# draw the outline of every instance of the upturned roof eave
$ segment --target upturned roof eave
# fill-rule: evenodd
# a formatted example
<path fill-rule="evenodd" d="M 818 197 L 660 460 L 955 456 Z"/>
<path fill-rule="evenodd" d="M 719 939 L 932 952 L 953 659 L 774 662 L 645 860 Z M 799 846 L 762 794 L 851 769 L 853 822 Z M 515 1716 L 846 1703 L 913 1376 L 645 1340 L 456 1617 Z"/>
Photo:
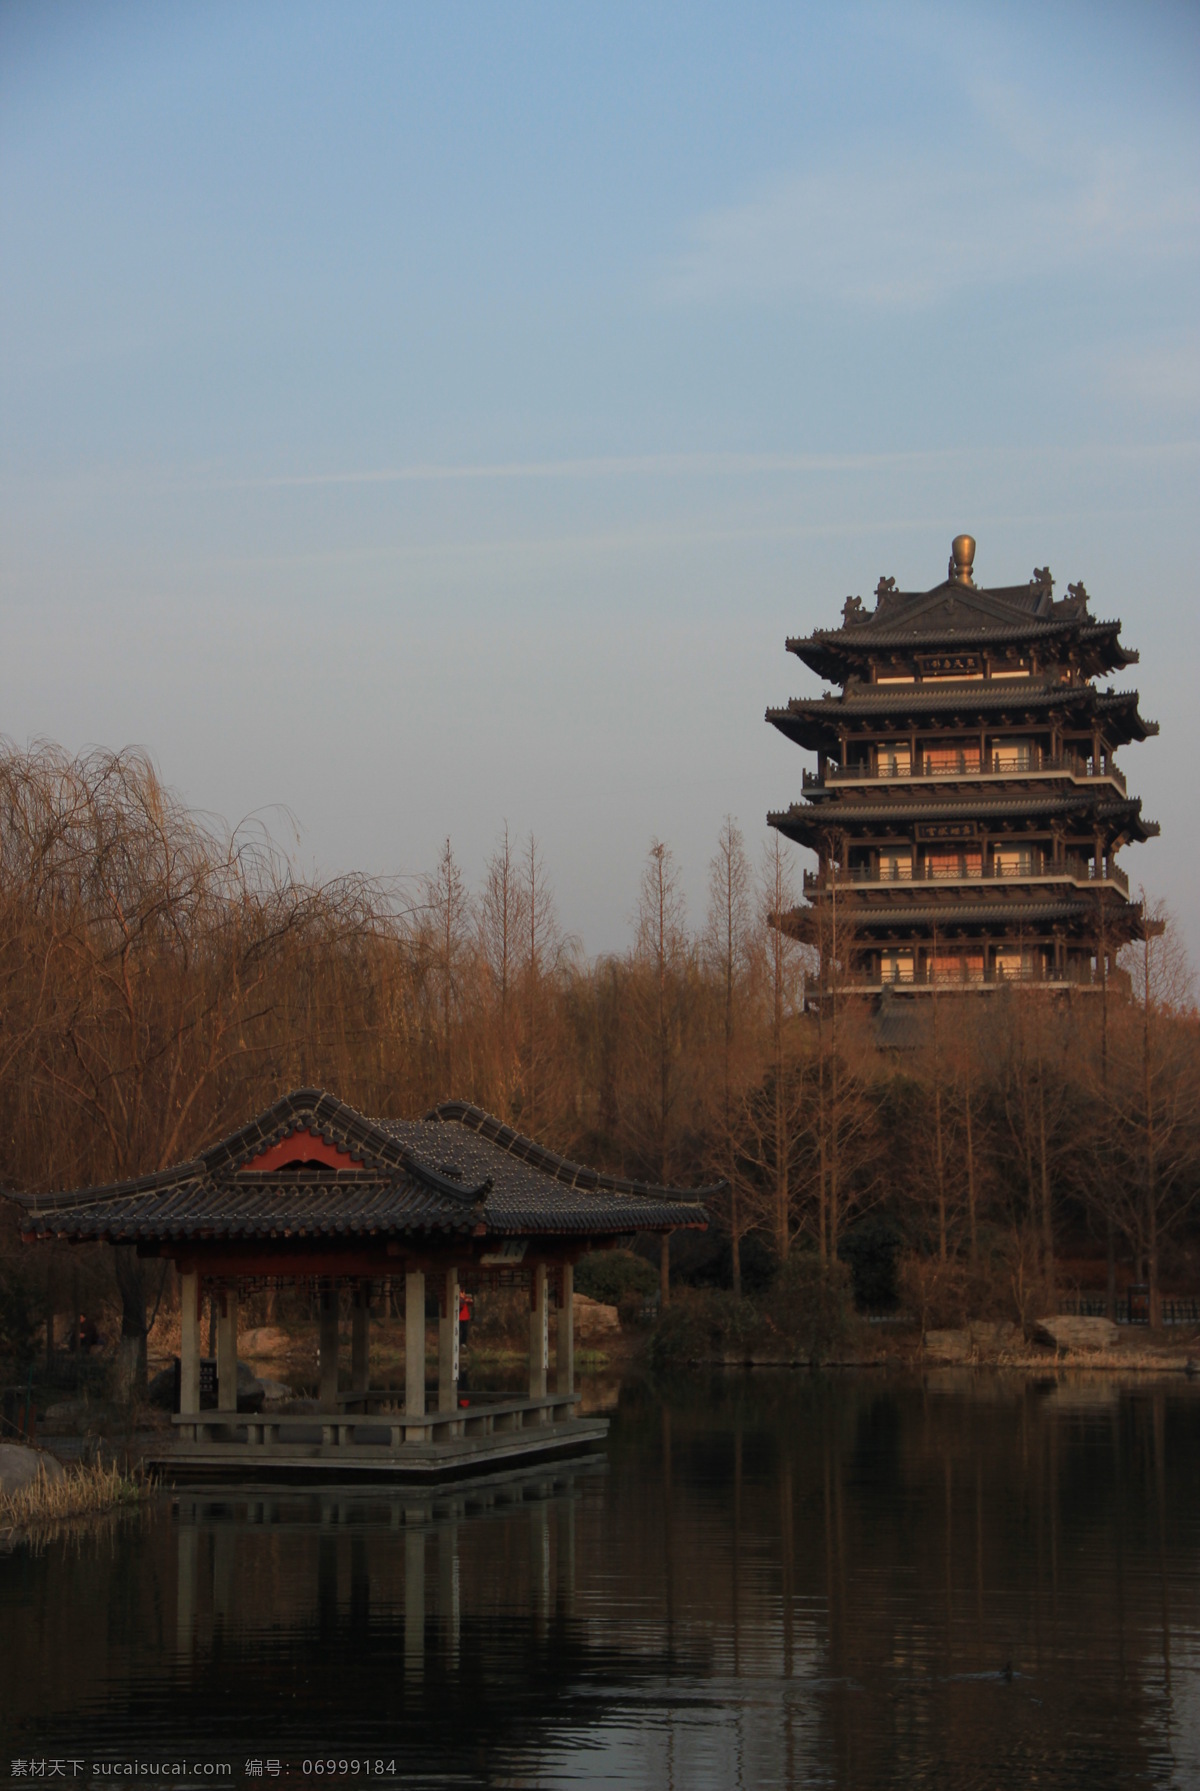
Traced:
<path fill-rule="evenodd" d="M 320 1089 L 295 1090 L 192 1160 L 147 1176 L 54 1194 L 11 1194 L 26 1234 L 161 1243 L 178 1248 L 207 1237 L 232 1238 L 411 1238 L 414 1234 L 537 1235 L 609 1236 L 637 1230 L 664 1231 L 708 1223 L 702 1200 L 719 1195 L 725 1184 L 687 1191 L 624 1180 L 570 1162 L 467 1103 L 448 1103 L 434 1115 L 446 1124 L 446 1165 L 426 1160 L 424 1146 L 433 1144 L 413 1122 L 371 1120 Z M 284 1174 L 245 1170 L 264 1148 L 295 1131 L 315 1134 L 354 1156 L 361 1167 Z M 466 1154 L 455 1141 L 464 1131 L 479 1134 L 483 1145 Z"/>
<path fill-rule="evenodd" d="M 845 927 L 855 930 L 919 927 L 986 925 L 1048 925 L 1057 920 L 1094 920 L 1099 906 L 1095 898 L 1080 897 L 1071 901 L 985 903 L 949 896 L 942 902 L 921 907 L 899 903 L 883 905 L 862 903 L 846 909 L 843 916 Z M 814 929 L 822 920 L 824 904 L 802 903 L 782 917 L 785 923 Z M 1108 920 L 1141 921 L 1141 903 L 1110 900 L 1103 904 Z"/>
<path fill-rule="evenodd" d="M 943 821 L 1034 819 L 1040 816 L 1073 815 L 1122 825 L 1131 842 L 1143 843 L 1160 833 L 1160 823 L 1141 820 L 1141 799 L 1135 797 L 1109 802 L 1086 790 L 1064 796 L 1003 799 L 976 801 L 950 799 L 919 804 L 868 804 L 835 799 L 815 803 L 807 799 L 784 810 L 767 812 L 768 825 L 803 843 L 831 830 L 894 824 L 904 826 Z"/>
<path fill-rule="evenodd" d="M 893 622 L 876 622 L 873 617 L 852 625 L 829 629 L 814 629 L 808 636 L 786 637 L 786 649 L 801 656 L 807 650 L 835 648 L 857 653 L 880 647 L 934 644 L 956 645 L 973 641 L 984 644 L 1028 638 L 1041 640 L 1075 633 L 1081 640 L 1096 642 L 1109 637 L 1114 640 L 1122 657 L 1134 664 L 1140 658 L 1136 650 L 1119 646 L 1120 618 L 1097 620 L 1079 617 L 1039 618 L 1032 616 L 984 623 L 978 628 L 962 627 L 906 628 Z"/>
<path fill-rule="evenodd" d="M 604 1213 L 563 1214 L 550 1219 L 522 1210 L 490 1216 L 425 1218 L 405 1223 L 383 1221 L 374 1224 L 309 1216 L 305 1222 L 246 1223 L 209 1216 L 201 1223 L 140 1220 L 134 1215 L 108 1217 L 97 1223 L 95 1207 L 66 1208 L 55 1212 L 26 1213 L 21 1234 L 29 1240 L 144 1245 L 156 1245 L 174 1251 L 234 1244 L 247 1247 L 301 1250 L 331 1244 L 383 1248 L 393 1243 L 418 1244 L 435 1238 L 473 1240 L 479 1244 L 501 1238 L 610 1237 L 642 1232 L 654 1234 L 707 1228 L 709 1220 L 704 1206 L 680 1203 L 667 1209 L 632 1205 Z"/>
<path fill-rule="evenodd" d="M 941 716 L 1078 707 L 1095 716 L 1125 716 L 1131 743 L 1158 736 L 1160 724 L 1142 717 L 1138 711 L 1139 692 L 1099 692 L 1091 685 L 1042 686 L 1035 690 L 995 689 L 979 684 L 963 684 L 950 689 L 916 685 L 885 691 L 875 686 L 860 687 L 841 695 L 791 698 L 785 707 L 767 707 L 765 721 L 798 743 L 816 750 L 822 737 L 829 739 L 840 725 L 907 714 L 915 719 Z"/>

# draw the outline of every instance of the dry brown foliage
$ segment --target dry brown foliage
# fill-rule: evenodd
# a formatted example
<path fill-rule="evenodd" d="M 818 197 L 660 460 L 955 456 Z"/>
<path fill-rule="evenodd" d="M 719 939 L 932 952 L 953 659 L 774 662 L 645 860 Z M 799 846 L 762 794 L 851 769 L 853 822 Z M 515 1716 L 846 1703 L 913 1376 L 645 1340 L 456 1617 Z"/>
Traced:
<path fill-rule="evenodd" d="M 588 962 L 560 927 L 536 839 L 515 848 L 505 830 L 474 896 L 447 842 L 434 873 L 407 886 L 357 877 L 308 883 L 257 825 L 232 830 L 183 806 L 140 752 L 71 755 L 49 744 L 0 750 L 0 1183 L 30 1190 L 103 1183 L 181 1161 L 290 1087 L 324 1085 L 369 1114 L 419 1114 L 447 1095 L 472 1099 L 573 1156 L 649 1180 L 730 1182 L 707 1239 L 678 1239 L 676 1264 L 729 1283 L 752 1242 L 761 1263 L 808 1239 L 831 1262 L 848 1227 L 877 1207 L 899 1224 L 914 1262 L 937 1259 L 911 1293 L 923 1313 L 987 1297 L 979 1278 L 1005 1238 L 1022 1237 L 1015 1306 L 1051 1297 L 1060 1238 L 1108 1228 L 1129 1264 L 1160 1285 L 1164 1256 L 1190 1236 L 1200 1178 L 1200 1027 L 1169 925 L 1100 999 L 1062 1001 L 1020 987 L 980 997 L 937 997 L 936 1035 L 922 1048 L 880 1052 L 869 1006 L 840 992 L 833 970 L 851 949 L 844 916 L 822 952 L 825 968 L 771 923 L 794 899 L 786 850 L 778 842 L 755 882 L 736 825 L 726 819 L 712 864 L 708 915 L 698 935 L 689 930 L 670 847 L 653 841 L 636 903 L 636 940 L 628 953 Z M 163 1286 L 133 1254 L 20 1250 L 8 1215 L 0 1241 L 0 1352 L 19 1356 L 46 1315 L 94 1311 L 111 1295 L 120 1313 L 122 1386 L 134 1391 L 144 1377 L 146 1325 Z"/>

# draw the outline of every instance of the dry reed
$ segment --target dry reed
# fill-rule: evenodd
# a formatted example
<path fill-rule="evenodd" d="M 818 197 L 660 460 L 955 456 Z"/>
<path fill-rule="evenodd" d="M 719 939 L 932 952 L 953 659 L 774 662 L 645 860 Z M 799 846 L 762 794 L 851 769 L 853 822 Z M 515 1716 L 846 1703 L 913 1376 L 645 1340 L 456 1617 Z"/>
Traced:
<path fill-rule="evenodd" d="M 55 1521 L 107 1511 L 119 1506 L 137 1503 L 153 1489 L 151 1480 L 125 1474 L 114 1464 L 107 1467 L 99 1462 L 68 1467 L 61 1476 L 51 1478 L 41 1467 L 36 1480 L 6 1495 L 0 1495 L 0 1525 L 18 1527 Z"/>

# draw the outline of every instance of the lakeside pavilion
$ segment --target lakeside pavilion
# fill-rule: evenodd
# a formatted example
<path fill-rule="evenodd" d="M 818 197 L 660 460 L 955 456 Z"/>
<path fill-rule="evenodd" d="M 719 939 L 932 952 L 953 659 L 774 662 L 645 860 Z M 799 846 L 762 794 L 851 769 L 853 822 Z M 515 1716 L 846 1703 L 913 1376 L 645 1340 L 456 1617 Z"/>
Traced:
<path fill-rule="evenodd" d="M 719 1191 L 663 1188 L 609 1176 L 566 1160 L 467 1102 L 446 1102 L 419 1121 L 371 1119 L 326 1092 L 300 1089 L 184 1164 L 123 1183 L 49 1195 L 19 1195 L 24 1240 L 133 1245 L 142 1256 L 175 1262 L 182 1306 L 179 1393 L 172 1441 L 154 1456 L 171 1473 L 432 1480 L 596 1446 L 608 1423 L 574 1412 L 573 1265 L 591 1246 L 633 1242 L 635 1235 L 706 1227 L 703 1198 Z M 243 1296 L 279 1285 L 305 1286 L 316 1295 L 319 1313 L 319 1381 L 317 1414 L 238 1413 L 237 1404 L 238 1313 Z M 530 1363 L 528 1397 L 459 1395 L 459 1294 L 500 1287 L 528 1290 Z M 403 1279 L 406 1378 L 401 1408 L 395 1390 L 369 1386 L 369 1339 L 372 1299 Z M 205 1297 L 213 1298 L 216 1317 L 216 1405 L 202 1409 L 201 1315 Z M 437 1379 L 430 1399 L 426 1387 L 426 1296 L 436 1294 L 438 1317 Z M 352 1326 L 348 1387 L 339 1373 L 339 1320 L 343 1291 L 350 1294 Z M 551 1310 L 555 1312 L 553 1374 L 550 1360 Z"/>

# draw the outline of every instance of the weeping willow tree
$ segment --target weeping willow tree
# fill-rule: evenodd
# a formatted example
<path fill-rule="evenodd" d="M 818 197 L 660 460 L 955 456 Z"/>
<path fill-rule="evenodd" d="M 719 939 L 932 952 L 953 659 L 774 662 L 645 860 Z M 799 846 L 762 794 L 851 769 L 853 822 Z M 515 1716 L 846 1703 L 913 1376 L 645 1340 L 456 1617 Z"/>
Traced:
<path fill-rule="evenodd" d="M 397 1054 L 408 1067 L 415 982 L 404 934 L 378 888 L 360 879 L 315 888 L 300 882 L 261 831 L 232 832 L 189 810 L 163 786 L 146 755 L 133 751 L 72 756 L 51 745 L 0 752 L 0 1101 L 6 1185 L 31 1191 L 129 1179 L 180 1161 L 284 1083 L 318 1078 L 330 1068 L 359 1083 L 394 1084 Z M 121 1305 L 118 1390 L 134 1390 L 145 1382 L 146 1267 L 131 1246 L 114 1251 L 113 1268 Z M 370 1036 L 390 1045 L 373 1078 Z"/>

